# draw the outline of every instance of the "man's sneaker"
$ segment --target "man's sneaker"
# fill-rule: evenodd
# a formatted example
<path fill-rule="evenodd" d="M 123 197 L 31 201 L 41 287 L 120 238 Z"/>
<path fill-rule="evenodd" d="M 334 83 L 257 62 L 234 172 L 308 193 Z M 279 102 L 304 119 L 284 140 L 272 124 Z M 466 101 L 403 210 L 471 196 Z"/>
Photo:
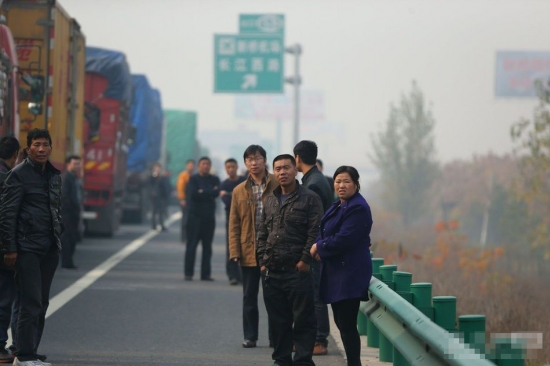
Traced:
<path fill-rule="evenodd" d="M 50 363 L 43 362 L 37 359 L 38 360 L 24 361 L 19 361 L 18 357 L 17 359 L 16 357 L 13 363 L 13 366 L 52 366 L 52 364 Z"/>
<path fill-rule="evenodd" d="M 0 349 L 0 363 L 12 363 L 14 358 L 13 357 L 9 352 L 8 350 L 4 349 Z"/>

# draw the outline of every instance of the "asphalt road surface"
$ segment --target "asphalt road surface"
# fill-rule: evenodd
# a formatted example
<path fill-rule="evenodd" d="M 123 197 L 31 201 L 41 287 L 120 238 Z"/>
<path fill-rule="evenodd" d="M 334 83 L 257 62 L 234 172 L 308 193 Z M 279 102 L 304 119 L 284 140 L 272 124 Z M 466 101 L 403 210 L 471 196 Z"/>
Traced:
<path fill-rule="evenodd" d="M 179 220 L 174 220 L 168 232 L 156 233 L 149 230 L 149 225 L 124 225 L 113 238 L 87 238 L 77 246 L 75 260 L 78 270 L 58 270 L 52 287 L 51 302 L 43 338 L 38 352 L 47 354 L 49 362 L 56 366 L 67 365 L 258 365 L 272 365 L 271 350 L 268 346 L 266 314 L 260 292 L 260 338 L 256 349 L 242 349 L 242 286 L 229 286 L 225 270 L 225 218 L 220 216 L 215 234 L 212 264 L 214 282 L 198 281 L 201 250 L 197 253 L 195 281 L 183 281 L 183 256 L 185 246 L 179 242 Z M 344 359 L 331 338 L 329 346 L 329 355 L 313 357 L 316 365 L 345 366 Z"/>

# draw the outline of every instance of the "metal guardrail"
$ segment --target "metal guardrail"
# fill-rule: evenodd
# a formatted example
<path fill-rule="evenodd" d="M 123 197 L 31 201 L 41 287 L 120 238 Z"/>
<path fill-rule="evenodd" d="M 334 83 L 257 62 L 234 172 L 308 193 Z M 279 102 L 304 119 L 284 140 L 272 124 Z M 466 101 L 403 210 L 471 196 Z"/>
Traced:
<path fill-rule="evenodd" d="M 369 288 L 371 300 L 361 304 L 358 320 L 358 329 L 361 334 L 367 335 L 367 347 L 379 348 L 379 361 L 393 363 L 393 366 L 438 366 L 442 365 L 459 366 L 524 366 L 526 355 L 526 340 L 521 336 L 501 334 L 492 338 L 490 346 L 486 345 L 485 323 L 486 319 L 484 315 L 464 315 L 456 317 L 456 296 L 437 296 L 432 298 L 432 283 L 412 283 L 412 273 L 397 271 L 397 265 L 384 265 L 384 258 L 372 258 L 373 276 Z"/>
<path fill-rule="evenodd" d="M 485 358 L 484 352 L 466 343 L 458 335 L 447 331 L 433 322 L 425 315 L 392 289 L 385 283 L 376 278 L 372 278 L 369 289 L 371 296 L 371 300 L 362 303 L 360 309 L 376 327 L 381 334 L 387 339 L 404 359 L 399 364 L 430 366 L 450 365 L 455 366 L 492 366 L 496 364 Z"/>

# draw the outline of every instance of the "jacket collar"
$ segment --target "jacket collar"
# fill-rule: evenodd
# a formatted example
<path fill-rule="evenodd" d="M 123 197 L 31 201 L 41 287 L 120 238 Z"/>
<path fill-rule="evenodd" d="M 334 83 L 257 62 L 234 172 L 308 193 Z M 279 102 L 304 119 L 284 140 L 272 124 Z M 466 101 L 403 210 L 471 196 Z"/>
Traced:
<path fill-rule="evenodd" d="M 40 172 L 42 171 L 42 167 L 41 166 L 30 159 L 30 157 L 27 157 L 25 161 L 28 164 L 34 169 Z M 49 160 L 46 162 L 45 171 L 50 171 L 55 174 L 60 174 L 60 171 L 51 164 L 51 162 Z"/>
<path fill-rule="evenodd" d="M 0 166 L 6 170 L 6 171 L 10 171 L 11 169 L 4 160 L 0 159 Z"/>
<path fill-rule="evenodd" d="M 305 174 L 303 175 L 302 180 L 303 181 L 307 181 L 312 174 L 316 171 L 318 171 L 318 169 L 316 165 L 313 165 L 311 169 Z"/>
<path fill-rule="evenodd" d="M 263 183 L 267 186 L 266 187 L 269 185 L 270 181 L 274 179 L 274 175 L 269 173 L 266 168 L 266 174 L 263 179 L 262 182 Z M 249 174 L 247 178 L 247 181 L 251 184 L 246 184 L 246 188 L 249 190 L 251 190 L 251 186 L 253 182 L 253 180 L 251 176 L 251 174 Z"/>
<path fill-rule="evenodd" d="M 276 197 L 280 198 L 282 194 L 282 190 L 280 185 L 274 189 L 273 193 Z M 291 197 L 295 195 L 299 190 L 300 188 L 300 184 L 298 180 L 294 180 L 296 181 L 296 187 L 294 191 L 289 194 L 289 197 Z"/>

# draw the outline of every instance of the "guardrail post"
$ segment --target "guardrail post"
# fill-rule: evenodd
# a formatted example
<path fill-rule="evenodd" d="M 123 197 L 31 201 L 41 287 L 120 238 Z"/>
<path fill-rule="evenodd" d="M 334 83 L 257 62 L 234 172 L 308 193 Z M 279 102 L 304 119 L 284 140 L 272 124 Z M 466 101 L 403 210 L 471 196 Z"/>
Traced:
<path fill-rule="evenodd" d="M 517 339 L 505 338 L 496 338 L 494 342 L 495 346 L 494 352 L 495 362 L 498 366 L 523 366 L 525 362 L 524 348 L 524 344 L 521 340 Z"/>
<path fill-rule="evenodd" d="M 393 362 L 393 350 L 394 348 L 392 344 L 383 334 L 379 332 L 379 360 L 383 362 Z M 383 265 L 379 268 L 382 280 L 387 286 L 393 290 L 395 290 L 395 284 L 393 281 L 393 274 L 397 269 L 397 265 Z"/>
<path fill-rule="evenodd" d="M 358 313 L 357 320 L 357 325 L 358 333 L 361 335 L 367 335 L 368 330 L 367 329 L 367 316 L 363 313 L 359 311 Z"/>
<path fill-rule="evenodd" d="M 412 274 L 407 272 L 395 271 L 393 273 L 393 281 L 395 284 L 395 290 L 397 293 L 411 304 L 412 304 L 412 299 L 413 297 L 411 292 Z M 393 366 L 410 366 L 410 364 L 400 352 L 394 347 L 393 352 Z"/>
<path fill-rule="evenodd" d="M 412 302 L 415 307 L 431 320 L 434 321 L 434 310 L 432 306 L 432 283 L 414 283 L 410 285 L 411 292 L 413 297 Z"/>
<path fill-rule="evenodd" d="M 367 347 L 378 348 L 379 346 L 379 331 L 369 318 L 367 318 Z M 382 277 L 380 273 L 380 268 L 384 263 L 384 258 L 372 258 L 373 276 L 378 279 L 382 280 Z"/>
<path fill-rule="evenodd" d="M 395 284 L 393 281 L 393 272 L 397 270 L 397 266 L 395 265 L 384 265 L 380 266 L 380 273 L 382 277 L 382 281 L 389 287 L 393 290 L 395 291 Z"/>
<path fill-rule="evenodd" d="M 485 354 L 485 325 L 486 319 L 485 315 L 463 315 L 459 317 L 459 329 L 462 337 L 464 337 L 464 343 L 470 344 L 473 348 L 477 349 L 480 354 Z"/>
<path fill-rule="evenodd" d="M 456 308 L 457 298 L 453 296 L 438 296 L 433 298 L 434 318 L 435 323 L 444 329 L 451 332 L 456 332 Z"/>

